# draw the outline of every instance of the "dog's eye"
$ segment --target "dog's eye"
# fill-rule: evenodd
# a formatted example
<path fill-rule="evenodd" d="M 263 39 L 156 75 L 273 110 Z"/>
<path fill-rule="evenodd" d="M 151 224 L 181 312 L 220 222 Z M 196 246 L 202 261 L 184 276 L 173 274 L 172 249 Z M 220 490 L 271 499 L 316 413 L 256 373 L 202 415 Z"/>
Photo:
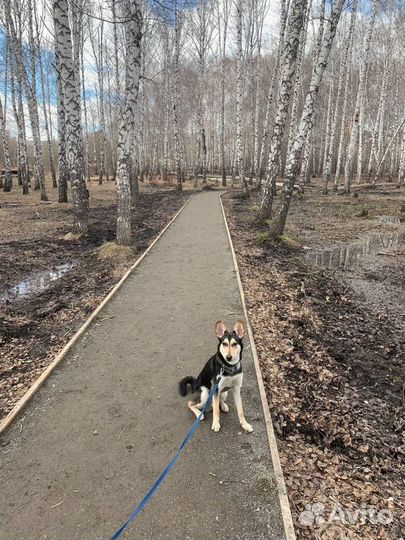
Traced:
<path fill-rule="evenodd" d="M 235 347 L 237 346 L 237 343 L 233 343 L 232 346 Z"/>

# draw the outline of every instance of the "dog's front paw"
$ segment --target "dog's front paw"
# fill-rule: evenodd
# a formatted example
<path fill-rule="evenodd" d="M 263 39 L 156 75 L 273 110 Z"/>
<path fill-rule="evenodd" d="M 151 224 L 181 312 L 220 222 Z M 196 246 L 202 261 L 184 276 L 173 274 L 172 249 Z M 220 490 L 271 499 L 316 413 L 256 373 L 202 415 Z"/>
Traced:
<path fill-rule="evenodd" d="M 220 407 L 222 411 L 222 412 L 227 413 L 229 412 L 229 406 L 223 401 L 220 402 Z"/>
<path fill-rule="evenodd" d="M 245 421 L 245 422 L 241 424 L 242 429 L 249 433 L 253 432 L 253 428 L 249 423 Z"/>
<path fill-rule="evenodd" d="M 212 423 L 212 430 L 215 432 L 219 432 L 221 428 L 220 424 L 221 423 L 213 421 L 215 422 Z"/>

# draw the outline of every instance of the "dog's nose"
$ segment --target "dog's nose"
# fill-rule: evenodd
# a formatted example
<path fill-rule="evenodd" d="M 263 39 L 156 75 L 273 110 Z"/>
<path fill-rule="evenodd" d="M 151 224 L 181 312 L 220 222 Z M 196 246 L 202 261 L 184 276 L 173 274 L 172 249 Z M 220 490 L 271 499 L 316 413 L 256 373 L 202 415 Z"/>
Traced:
<path fill-rule="evenodd" d="M 228 354 L 226 357 L 226 360 L 230 361 L 231 359 L 232 361 L 232 355 Z"/>

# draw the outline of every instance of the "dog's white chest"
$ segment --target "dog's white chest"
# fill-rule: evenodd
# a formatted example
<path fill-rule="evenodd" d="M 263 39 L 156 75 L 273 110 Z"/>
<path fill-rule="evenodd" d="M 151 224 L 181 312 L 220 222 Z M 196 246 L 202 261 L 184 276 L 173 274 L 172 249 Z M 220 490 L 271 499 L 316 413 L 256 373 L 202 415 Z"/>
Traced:
<path fill-rule="evenodd" d="M 243 374 L 244 373 L 239 373 L 239 374 L 232 376 L 222 376 L 219 383 L 218 389 L 219 393 L 226 391 L 237 386 L 240 387 L 242 386 Z"/>

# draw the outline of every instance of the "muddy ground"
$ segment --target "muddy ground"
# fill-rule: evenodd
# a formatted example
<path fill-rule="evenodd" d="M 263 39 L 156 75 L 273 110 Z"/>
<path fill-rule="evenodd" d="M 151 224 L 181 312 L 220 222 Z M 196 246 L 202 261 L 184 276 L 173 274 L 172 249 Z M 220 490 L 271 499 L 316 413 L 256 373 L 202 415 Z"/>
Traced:
<path fill-rule="evenodd" d="M 107 259 L 100 258 L 99 247 L 114 239 L 116 218 L 115 184 L 111 181 L 99 187 L 95 181 L 90 184 L 90 233 L 79 239 L 69 238 L 73 219 L 71 205 L 57 204 L 55 191 L 50 191 L 51 203 L 40 203 L 38 193 L 33 192 L 28 196 L 22 196 L 17 188 L 10 193 L 0 193 L 0 359 L 0 418 L 5 416 L 110 290 L 153 240 L 190 195 L 179 195 L 171 190 L 156 188 L 146 188 L 140 195 L 139 208 L 134 210 L 133 231 L 137 249 L 126 251 L 120 255 L 106 253 Z"/>
<path fill-rule="evenodd" d="M 404 193 L 391 185 L 378 186 L 375 190 L 357 189 L 357 196 L 321 195 L 321 184 L 315 180 L 302 199 L 294 197 L 283 242 L 268 242 L 264 229 L 258 229 L 252 222 L 259 203 L 257 195 L 247 202 L 228 194 L 226 207 L 237 256 L 275 428 L 298 538 L 302 539 L 371 538 L 391 539 L 404 537 L 403 476 L 404 450 L 401 446 L 404 422 L 401 415 L 403 407 L 404 227 L 399 221 Z"/>

